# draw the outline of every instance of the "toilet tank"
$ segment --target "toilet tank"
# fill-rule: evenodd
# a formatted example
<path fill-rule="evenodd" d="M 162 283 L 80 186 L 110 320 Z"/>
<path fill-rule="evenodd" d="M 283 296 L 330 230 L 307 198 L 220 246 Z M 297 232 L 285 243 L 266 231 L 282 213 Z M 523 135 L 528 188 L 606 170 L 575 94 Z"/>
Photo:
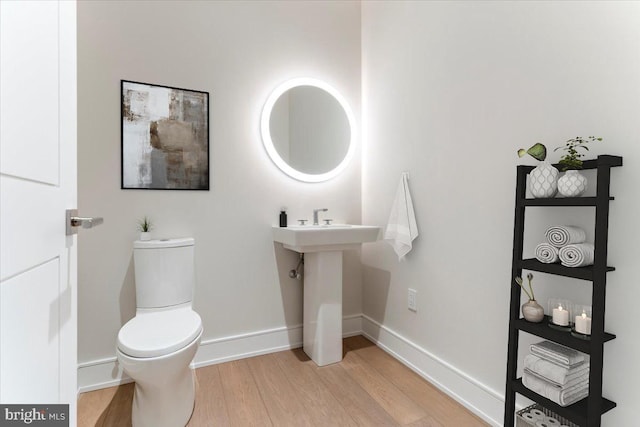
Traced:
<path fill-rule="evenodd" d="M 195 282 L 194 259 L 194 238 L 188 238 L 134 241 L 134 262 L 136 297 L 136 308 L 160 308 L 184 303 L 192 301 Z"/>

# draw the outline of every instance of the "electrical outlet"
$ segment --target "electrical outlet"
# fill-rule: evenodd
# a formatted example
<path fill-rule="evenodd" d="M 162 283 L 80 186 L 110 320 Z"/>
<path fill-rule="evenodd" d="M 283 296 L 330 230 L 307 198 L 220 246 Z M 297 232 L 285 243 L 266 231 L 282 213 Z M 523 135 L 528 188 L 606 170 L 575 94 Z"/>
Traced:
<path fill-rule="evenodd" d="M 408 291 L 408 309 L 417 312 L 417 291 L 413 289 L 409 288 Z"/>

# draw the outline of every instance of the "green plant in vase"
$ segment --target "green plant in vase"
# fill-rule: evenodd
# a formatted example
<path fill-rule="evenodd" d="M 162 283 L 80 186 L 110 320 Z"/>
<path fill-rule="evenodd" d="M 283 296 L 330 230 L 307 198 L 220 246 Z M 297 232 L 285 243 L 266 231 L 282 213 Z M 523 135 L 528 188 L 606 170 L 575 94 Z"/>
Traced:
<path fill-rule="evenodd" d="M 530 322 L 537 323 L 541 322 L 544 318 L 544 310 L 542 306 L 537 303 L 532 286 L 533 274 L 528 272 L 527 276 L 528 284 L 528 291 L 525 287 L 523 283 L 523 279 L 520 277 L 515 277 L 515 281 L 522 289 L 528 297 L 529 301 L 522 305 L 521 309 L 523 316 L 526 320 Z"/>
<path fill-rule="evenodd" d="M 587 144 L 597 141 L 602 141 L 603 138 L 594 136 L 582 137 L 578 136 L 567 141 L 564 146 L 557 147 L 554 151 L 563 150 L 567 153 L 562 156 L 559 162 L 562 166 L 562 171 L 566 172 L 558 181 L 558 190 L 561 195 L 568 197 L 577 197 L 584 193 L 587 187 L 587 178 L 578 172 L 583 166 L 583 161 L 580 159 L 584 157 L 584 153 L 580 150 L 589 151 Z"/>
<path fill-rule="evenodd" d="M 140 236 L 140 240 L 144 241 L 149 240 L 150 240 L 150 232 L 153 227 L 153 225 L 150 219 L 146 216 L 143 217 L 143 218 L 138 221 L 138 229 L 141 233 Z"/>
<path fill-rule="evenodd" d="M 589 151 L 587 144 L 591 142 L 602 141 L 603 138 L 594 136 L 582 137 L 580 136 L 567 140 L 566 145 L 555 148 L 553 151 L 564 150 L 568 153 L 561 157 L 559 163 L 563 165 L 562 170 L 563 172 L 569 170 L 581 170 L 584 162 L 580 159 L 584 156 L 584 153 L 580 153 L 577 149 L 584 149 L 585 151 Z"/>

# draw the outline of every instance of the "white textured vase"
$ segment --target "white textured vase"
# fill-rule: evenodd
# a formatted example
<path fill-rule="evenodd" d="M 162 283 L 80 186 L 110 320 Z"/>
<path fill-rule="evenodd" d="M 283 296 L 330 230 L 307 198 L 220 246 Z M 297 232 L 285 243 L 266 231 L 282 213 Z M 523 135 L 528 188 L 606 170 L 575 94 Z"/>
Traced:
<path fill-rule="evenodd" d="M 151 233 L 149 232 L 141 232 L 140 235 L 140 240 L 143 241 L 147 241 L 151 240 Z"/>
<path fill-rule="evenodd" d="M 561 195 L 567 197 L 577 197 L 584 193 L 587 187 L 587 178 L 576 170 L 568 170 L 563 176 L 559 178 L 558 183 L 558 190 Z"/>
<path fill-rule="evenodd" d="M 557 182 L 559 171 L 549 163 L 545 161 L 543 161 L 535 168 L 530 173 L 529 189 L 534 198 L 551 198 L 555 196 L 558 190 L 558 182 Z"/>

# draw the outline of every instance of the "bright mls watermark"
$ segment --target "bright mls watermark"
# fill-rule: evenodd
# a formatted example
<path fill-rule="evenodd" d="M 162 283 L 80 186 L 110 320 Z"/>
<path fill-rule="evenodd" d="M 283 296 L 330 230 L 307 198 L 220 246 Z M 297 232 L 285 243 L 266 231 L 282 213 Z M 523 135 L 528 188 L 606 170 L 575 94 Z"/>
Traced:
<path fill-rule="evenodd" d="M 6 405 L 0 404 L 0 427 L 32 426 L 37 427 L 69 427 L 69 404 L 52 404 L 48 405 L 16 404 Z"/>

